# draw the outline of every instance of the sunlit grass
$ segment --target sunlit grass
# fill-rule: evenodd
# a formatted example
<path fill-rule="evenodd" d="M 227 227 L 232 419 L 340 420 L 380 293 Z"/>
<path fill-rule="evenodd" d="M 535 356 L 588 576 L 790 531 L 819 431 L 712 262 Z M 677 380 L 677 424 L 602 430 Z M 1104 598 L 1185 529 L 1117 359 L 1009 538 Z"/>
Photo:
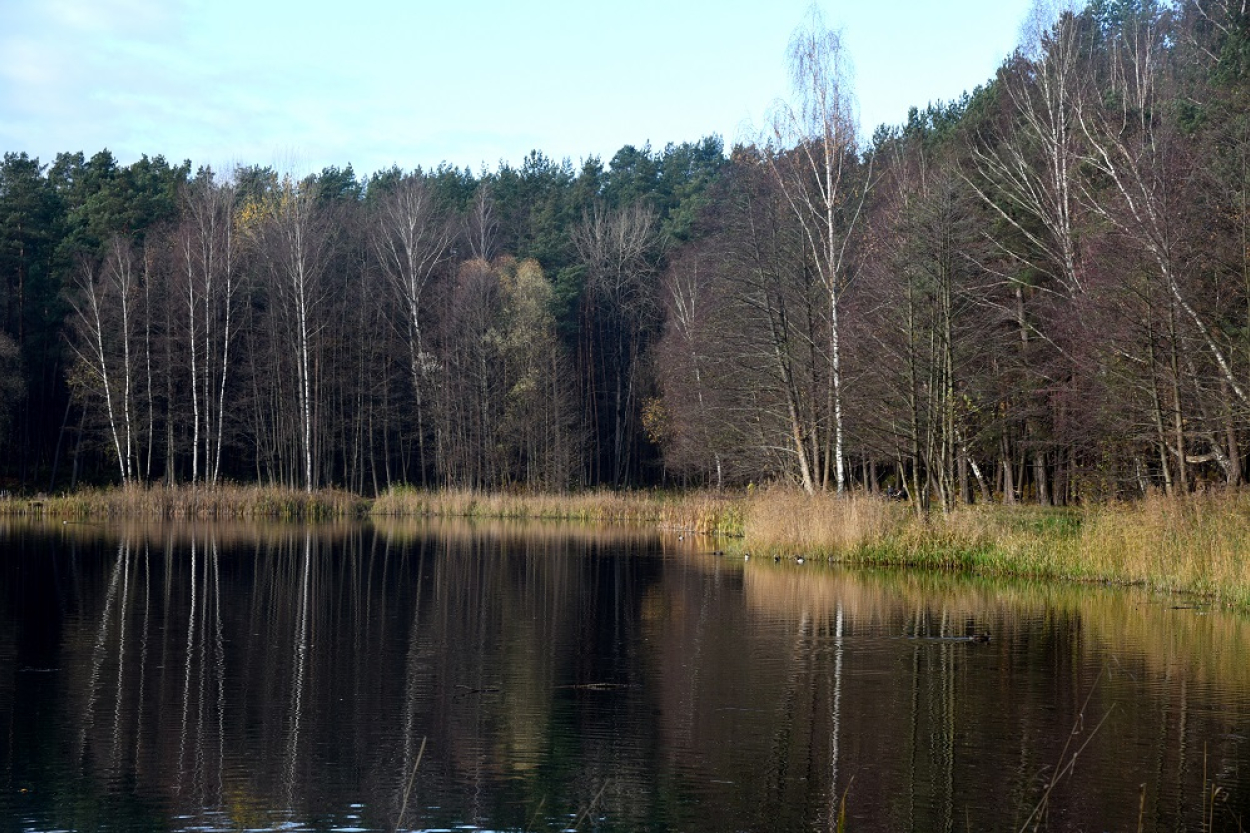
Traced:
<path fill-rule="evenodd" d="M 481 518 L 570 521 L 601 524 L 638 524 L 666 530 L 721 536 L 727 550 L 754 554 L 814 558 L 856 565 L 896 565 L 1064 580 L 1137 584 L 1162 591 L 1195 593 L 1250 608 L 1250 493 L 1224 492 L 1177 498 L 1155 496 L 1131 503 L 1115 503 L 1072 509 L 985 505 L 919 515 L 906 504 L 868 495 L 814 495 L 779 487 L 736 492 L 590 491 L 565 494 L 393 488 L 372 501 L 341 490 L 302 491 L 268 486 L 133 486 L 32 499 L 0 498 L 0 516 L 76 519 L 324 519 L 369 516 L 379 519 L 426 518 Z"/>
<path fill-rule="evenodd" d="M 1222 493 L 1177 499 L 1154 497 L 1131 503 L 1116 503 L 1079 509 L 1050 509 L 996 506 L 972 507 L 918 518 L 900 506 L 872 507 L 870 498 L 791 497 L 792 509 L 779 512 L 770 498 L 748 504 L 745 546 L 771 552 L 816 555 L 851 564 L 890 564 L 960 569 L 986 574 L 1026 576 L 1050 579 L 1138 584 L 1157 590 L 1195 593 L 1250 607 L 1250 494 Z"/>
<path fill-rule="evenodd" d="M 739 499 L 708 492 L 613 491 L 599 490 L 563 494 L 516 492 L 487 493 L 469 490 L 449 490 L 431 491 L 395 486 L 373 501 L 371 513 L 374 517 L 403 517 L 412 516 L 584 521 L 598 523 L 635 523 L 702 533 L 741 534 L 741 508 Z"/>
<path fill-rule="evenodd" d="M 825 494 L 810 495 L 794 489 L 777 488 L 751 492 L 742 503 L 744 545 L 753 551 L 765 554 L 798 554 L 842 560 L 855 550 L 882 546 L 886 541 L 897 540 L 911 524 L 911 514 L 905 505 L 864 495 L 849 495 L 841 498 Z"/>

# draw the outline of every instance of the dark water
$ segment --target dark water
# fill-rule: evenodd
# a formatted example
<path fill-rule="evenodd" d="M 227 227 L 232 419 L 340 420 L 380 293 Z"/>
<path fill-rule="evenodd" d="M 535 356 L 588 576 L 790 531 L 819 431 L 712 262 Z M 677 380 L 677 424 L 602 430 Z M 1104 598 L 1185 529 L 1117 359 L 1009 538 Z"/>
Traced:
<path fill-rule="evenodd" d="M 671 537 L 584 528 L 399 524 L 374 527 L 0 527 L 0 821 L 7 830 L 578 830 L 790 831 L 835 829 L 843 811 L 847 830 L 1236 830 L 1250 822 L 1250 630 L 1246 618 L 1133 591 L 994 582 L 933 574 L 859 572 L 716 557 Z M 989 643 L 960 638 L 988 630 Z"/>

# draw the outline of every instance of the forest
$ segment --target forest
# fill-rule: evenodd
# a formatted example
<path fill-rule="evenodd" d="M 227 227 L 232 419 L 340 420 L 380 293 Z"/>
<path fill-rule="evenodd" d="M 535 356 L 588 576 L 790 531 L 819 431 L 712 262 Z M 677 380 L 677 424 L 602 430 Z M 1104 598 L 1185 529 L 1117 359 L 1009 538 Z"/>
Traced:
<path fill-rule="evenodd" d="M 388 169 L 361 176 L 348 165 L 304 176 L 252 164 L 221 172 L 153 155 L 124 166 L 109 153 L 61 153 L 49 162 L 6 151 L 0 184 L 0 489 L 31 493 L 107 484 L 253 482 L 378 494 L 395 485 L 559 492 L 577 488 L 738 487 L 783 481 L 810 492 L 879 491 L 926 507 L 988 502 L 1063 505 L 1242 485 L 1250 430 L 1250 17 L 1246 0 L 1097 0 L 1035 28 L 985 84 L 955 100 L 913 108 L 904 124 L 860 132 L 842 38 L 815 18 L 797 30 L 787 54 L 794 87 L 756 139 L 728 148 L 715 136 L 662 148 L 625 146 L 609 160 L 556 161 L 535 150 L 517 167 Z"/>

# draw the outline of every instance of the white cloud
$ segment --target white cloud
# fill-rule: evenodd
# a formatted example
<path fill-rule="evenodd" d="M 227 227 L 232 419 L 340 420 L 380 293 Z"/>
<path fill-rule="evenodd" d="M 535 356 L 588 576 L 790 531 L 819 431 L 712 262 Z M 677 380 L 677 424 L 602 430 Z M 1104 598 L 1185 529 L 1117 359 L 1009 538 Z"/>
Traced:
<path fill-rule="evenodd" d="M 501 158 L 517 165 L 532 148 L 556 159 L 610 158 L 622 145 L 693 140 L 714 132 L 732 144 L 749 114 L 758 115 L 784 89 L 784 44 L 808 0 L 781 0 L 763 17 L 755 0 L 723 0 L 717 15 L 697 14 L 667 0 L 640 0 L 630 9 L 588 8 L 571 0 L 551 0 L 550 14 L 536 15 L 532 6 L 489 0 L 435 3 L 406 0 L 360 0 L 351 9 L 319 0 L 0 0 L 0 150 L 23 150 L 46 159 L 58 152 L 109 148 L 125 163 L 144 153 L 220 166 L 234 160 L 260 163 L 294 154 L 314 168 L 351 163 L 362 175 L 388 165 L 495 165 Z M 991 74 L 993 55 L 968 71 L 949 73 L 970 48 L 948 48 L 977 18 L 942 7 L 956 33 L 940 32 L 920 12 L 926 0 L 882 0 L 843 9 L 856 49 L 866 130 L 878 120 L 899 120 L 908 104 L 924 105 L 930 97 L 952 98 Z M 980 14 L 1025 0 L 967 0 Z M 1013 45 L 997 36 L 971 39 L 1003 53 Z M 673 25 L 653 26 L 662 17 Z"/>

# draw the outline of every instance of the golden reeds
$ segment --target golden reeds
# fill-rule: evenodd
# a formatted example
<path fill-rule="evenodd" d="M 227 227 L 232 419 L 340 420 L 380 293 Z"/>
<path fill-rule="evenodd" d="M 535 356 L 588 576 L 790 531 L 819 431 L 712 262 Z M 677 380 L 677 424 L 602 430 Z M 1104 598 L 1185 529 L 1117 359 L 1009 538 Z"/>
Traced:
<path fill-rule="evenodd" d="M 668 529 L 680 529 L 705 534 L 741 534 L 740 500 L 736 498 L 709 492 L 678 493 L 654 491 L 620 491 L 600 490 L 559 494 L 554 493 L 498 492 L 490 493 L 467 490 L 429 491 L 398 487 L 387 490 L 372 503 L 371 514 L 375 517 L 455 517 L 542 520 L 565 520 L 601 523 L 637 523 Z"/>
<path fill-rule="evenodd" d="M 0 515 L 65 519 L 246 519 L 257 518 L 300 519 L 328 519 L 363 515 L 368 503 L 356 495 L 339 490 L 327 489 L 310 492 L 273 486 L 223 484 L 212 486 L 198 485 L 162 486 L 132 485 L 104 490 L 90 489 L 62 495 L 0 501 Z"/>
<path fill-rule="evenodd" d="M 1131 503 L 1115 503 L 1076 509 L 992 506 L 970 507 L 943 514 L 916 516 L 897 504 L 892 505 L 863 496 L 840 499 L 801 495 L 763 496 L 748 503 L 745 546 L 775 553 L 816 555 L 851 564 L 891 564 L 965 569 L 985 574 L 1028 576 L 1050 579 L 1138 584 L 1158 590 L 1195 593 L 1250 607 L 1250 495 L 1230 492 L 1177 498 L 1153 497 Z"/>
<path fill-rule="evenodd" d="M 173 519 L 323 519 L 371 516 L 378 519 L 427 517 L 573 521 L 600 524 L 631 524 L 732 538 L 726 549 L 762 554 L 815 558 L 861 565 L 903 565 L 1051 579 L 1139 584 L 1158 590 L 1198 593 L 1250 608 L 1250 493 L 1224 492 L 1179 498 L 1151 497 L 1132 503 L 1116 503 L 1073 509 L 984 505 L 919 516 L 908 505 L 869 495 L 810 495 L 788 488 L 751 489 L 745 492 L 586 491 L 565 494 L 393 488 L 372 501 L 340 490 L 301 491 L 276 487 L 227 485 L 166 487 L 134 486 L 35 499 L 0 498 L 0 516 L 82 519 L 160 518 Z"/>

